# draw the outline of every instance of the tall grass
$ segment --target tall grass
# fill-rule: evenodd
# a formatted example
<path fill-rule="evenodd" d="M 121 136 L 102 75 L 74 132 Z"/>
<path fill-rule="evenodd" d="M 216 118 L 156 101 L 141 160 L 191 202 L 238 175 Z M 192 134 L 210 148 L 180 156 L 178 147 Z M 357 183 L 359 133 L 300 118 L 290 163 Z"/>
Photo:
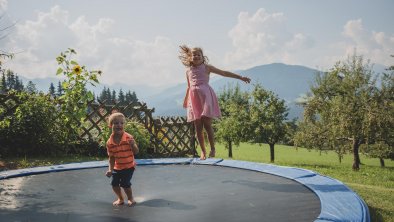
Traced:
<path fill-rule="evenodd" d="M 386 168 L 380 167 L 380 161 L 376 158 L 369 158 L 363 155 L 360 156 L 361 160 L 360 171 L 352 171 L 353 155 L 349 154 L 344 155 L 341 164 L 336 153 L 332 151 L 322 153 L 314 150 L 310 151 L 304 148 L 298 148 L 280 145 L 275 145 L 275 164 L 279 165 L 297 167 L 312 170 L 322 175 L 337 179 L 341 181 L 362 197 L 367 204 L 369 208 L 371 216 L 371 221 L 381 221 L 394 222 L 394 161 L 389 160 L 385 160 Z M 261 145 L 243 143 L 238 147 L 233 147 L 233 159 L 247 161 L 266 163 L 270 163 L 270 159 L 269 146 L 265 144 Z M 228 159 L 228 152 L 222 144 L 217 144 L 216 158 Z"/>

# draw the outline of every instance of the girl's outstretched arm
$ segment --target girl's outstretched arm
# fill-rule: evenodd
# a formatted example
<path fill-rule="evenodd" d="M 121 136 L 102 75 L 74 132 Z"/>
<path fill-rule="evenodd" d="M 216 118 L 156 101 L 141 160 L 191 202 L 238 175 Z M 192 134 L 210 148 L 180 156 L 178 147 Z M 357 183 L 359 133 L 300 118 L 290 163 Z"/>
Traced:
<path fill-rule="evenodd" d="M 208 65 L 209 71 L 216 74 L 226 77 L 228 77 L 238 79 L 244 81 L 246 83 L 250 83 L 251 79 L 247 77 L 243 76 L 227 71 L 222 70 L 215 67 L 211 65 Z"/>

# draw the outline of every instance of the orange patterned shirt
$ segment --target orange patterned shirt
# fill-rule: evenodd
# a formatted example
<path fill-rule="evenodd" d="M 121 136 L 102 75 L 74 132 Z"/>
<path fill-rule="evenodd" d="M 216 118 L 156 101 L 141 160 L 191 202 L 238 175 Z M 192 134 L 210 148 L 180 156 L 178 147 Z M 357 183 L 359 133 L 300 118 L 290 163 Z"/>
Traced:
<path fill-rule="evenodd" d="M 108 156 L 112 156 L 115 157 L 115 163 L 114 168 L 115 170 L 119 170 L 133 168 L 137 165 L 136 164 L 134 157 L 134 153 L 132 151 L 131 147 L 130 140 L 134 140 L 133 136 L 125 132 L 124 132 L 122 136 L 121 140 L 119 144 L 116 144 L 113 139 L 113 134 L 111 135 L 106 144 L 107 146 L 107 150 Z"/>

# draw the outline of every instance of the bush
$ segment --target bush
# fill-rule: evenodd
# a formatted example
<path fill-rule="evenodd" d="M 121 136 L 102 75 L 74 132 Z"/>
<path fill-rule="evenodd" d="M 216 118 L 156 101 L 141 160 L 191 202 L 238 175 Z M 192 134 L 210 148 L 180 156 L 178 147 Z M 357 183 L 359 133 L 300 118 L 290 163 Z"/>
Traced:
<path fill-rule="evenodd" d="M 55 106 L 49 95 L 39 94 L 31 94 L 24 92 L 12 92 L 18 99 L 20 103 L 16 109 L 14 115 L 7 115 L 4 119 L 0 120 L 0 156 L 17 156 L 52 155 L 67 152 L 67 144 L 77 139 L 76 133 L 69 130 L 66 124 L 62 118 L 58 118 L 60 113 L 56 105 Z"/>

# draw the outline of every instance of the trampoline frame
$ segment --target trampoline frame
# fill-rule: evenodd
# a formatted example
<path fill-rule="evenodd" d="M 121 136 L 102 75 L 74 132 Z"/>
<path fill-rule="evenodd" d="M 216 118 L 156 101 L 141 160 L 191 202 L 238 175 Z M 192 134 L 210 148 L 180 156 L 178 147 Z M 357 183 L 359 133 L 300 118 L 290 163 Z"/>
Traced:
<path fill-rule="evenodd" d="M 185 164 L 193 164 L 219 166 L 230 167 L 260 172 L 282 177 L 295 181 L 305 186 L 315 193 L 319 199 L 321 204 L 321 212 L 314 222 L 335 221 L 351 221 L 370 222 L 370 216 L 368 207 L 362 198 L 340 181 L 326 176 L 323 176 L 313 171 L 299 168 L 279 166 L 275 165 L 244 161 L 217 159 L 209 159 L 202 161 L 195 158 L 163 158 L 161 159 L 137 159 L 137 165 L 152 165 Z M 0 172 L 0 180 L 17 177 L 46 173 L 83 169 L 107 167 L 109 161 L 93 161 L 87 162 L 65 164 L 46 167 L 39 167 L 24 169 L 5 171 Z"/>

